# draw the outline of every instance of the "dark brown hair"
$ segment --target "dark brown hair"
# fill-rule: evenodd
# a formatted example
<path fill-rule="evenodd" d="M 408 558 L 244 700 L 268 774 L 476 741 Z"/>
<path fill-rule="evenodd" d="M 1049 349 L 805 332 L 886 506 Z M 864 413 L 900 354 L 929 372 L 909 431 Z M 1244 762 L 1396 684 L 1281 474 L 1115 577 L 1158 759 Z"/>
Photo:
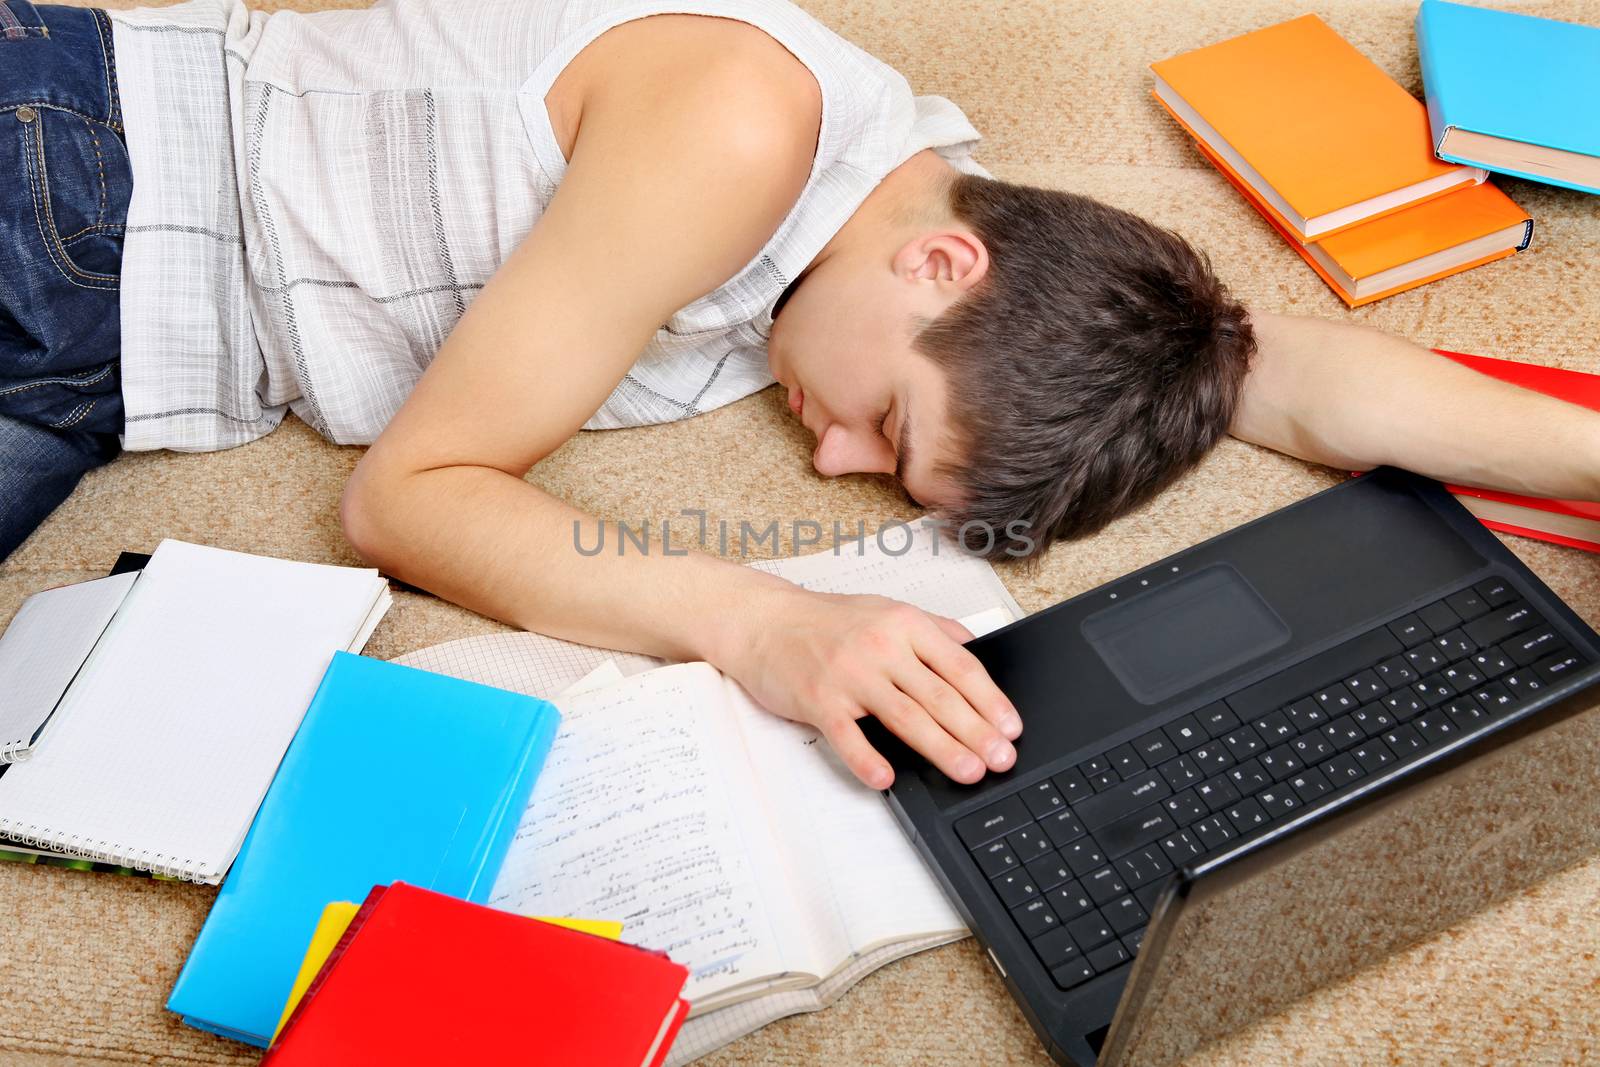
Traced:
<path fill-rule="evenodd" d="M 1196 463 L 1227 432 L 1256 343 L 1247 313 L 1213 274 L 1207 258 L 1175 233 L 1081 195 L 960 174 L 951 184 L 949 207 L 984 243 L 991 258 L 987 274 L 964 298 L 923 328 L 914 343 L 947 374 L 952 447 L 962 460 L 943 470 L 961 488 L 963 500 L 944 517 L 969 528 L 964 539 L 969 549 L 996 557 L 1021 554 L 1006 533 L 1009 524 L 1024 523 L 1037 551 L 1056 539 L 1086 536 L 1156 495 Z"/>

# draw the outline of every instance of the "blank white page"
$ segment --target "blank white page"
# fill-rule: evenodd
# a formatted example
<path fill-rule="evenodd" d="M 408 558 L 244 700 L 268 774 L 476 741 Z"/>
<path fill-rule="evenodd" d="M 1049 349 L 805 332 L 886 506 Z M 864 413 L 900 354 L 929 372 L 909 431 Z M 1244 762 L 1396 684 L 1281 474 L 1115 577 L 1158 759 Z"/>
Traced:
<path fill-rule="evenodd" d="M 375 571 L 278 560 L 170 541 L 161 544 L 61 705 L 37 754 L 0 775 L 0 835 L 94 859 L 210 882 L 218 881 L 231 863 L 334 652 L 352 644 L 386 585 Z"/>
<path fill-rule="evenodd" d="M 50 716 L 139 575 L 126 573 L 40 592 L 26 599 L 0 639 L 0 763 L 26 758 L 33 735 Z"/>

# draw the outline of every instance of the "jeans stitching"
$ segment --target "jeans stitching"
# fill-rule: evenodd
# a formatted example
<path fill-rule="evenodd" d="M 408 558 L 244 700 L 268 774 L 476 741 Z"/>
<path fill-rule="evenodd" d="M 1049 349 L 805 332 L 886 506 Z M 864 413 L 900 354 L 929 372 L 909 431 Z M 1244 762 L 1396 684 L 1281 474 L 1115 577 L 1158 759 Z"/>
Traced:
<path fill-rule="evenodd" d="M 99 206 L 96 216 L 97 224 L 103 224 L 106 217 L 108 197 L 104 163 L 97 131 L 94 124 L 84 118 L 85 127 L 90 134 L 96 157 L 97 168 L 100 190 Z M 65 239 L 58 235 L 58 239 L 65 243 Z"/>
<path fill-rule="evenodd" d="M 62 245 L 68 245 L 82 237 L 96 233 L 113 234 L 124 231 L 126 227 L 122 224 L 110 223 L 100 223 L 87 226 L 71 235 L 61 236 Z"/>
<path fill-rule="evenodd" d="M 66 255 L 56 234 L 48 197 L 48 176 L 45 163 L 42 124 L 35 120 L 36 127 L 34 138 L 36 153 L 24 153 L 28 166 L 34 210 L 41 240 L 52 263 L 66 281 L 81 288 L 114 291 L 118 289 L 118 285 L 95 285 L 77 281 L 68 272 L 68 268 L 82 278 L 117 281 L 116 276 L 93 274 L 79 270 Z M 41 198 L 44 206 L 41 214 Z"/>
<path fill-rule="evenodd" d="M 92 411 L 97 404 L 99 400 L 91 400 L 79 405 L 66 419 L 51 425 L 50 429 L 63 430 L 70 429 L 85 419 Z"/>
<path fill-rule="evenodd" d="M 109 18 L 102 9 L 96 8 L 92 10 L 101 46 L 107 97 L 107 115 L 105 122 L 120 133 L 120 124 L 117 120 L 118 98 L 113 82 L 114 60 L 108 32 L 109 28 Z"/>
<path fill-rule="evenodd" d="M 56 377 L 36 380 L 23 385 L 0 389 L 0 397 L 14 396 L 35 389 L 53 385 L 85 387 L 97 384 L 113 372 L 113 368 L 108 365 L 84 378 L 65 377 Z"/>

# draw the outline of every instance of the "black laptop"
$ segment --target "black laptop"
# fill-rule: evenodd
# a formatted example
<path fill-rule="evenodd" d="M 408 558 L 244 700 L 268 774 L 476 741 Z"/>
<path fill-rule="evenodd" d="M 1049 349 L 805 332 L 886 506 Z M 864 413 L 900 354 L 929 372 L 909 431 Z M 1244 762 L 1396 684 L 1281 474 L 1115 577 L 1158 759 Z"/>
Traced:
<path fill-rule="evenodd" d="M 1015 768 L 970 787 L 954 783 L 874 724 L 869 735 L 897 768 L 890 806 L 974 932 L 1054 1059 L 1091 1065 L 1100 1053 L 1157 903 L 1185 900 L 1196 881 L 1450 760 L 1469 760 L 1495 736 L 1569 707 L 1600 675 L 1600 638 L 1439 484 L 1387 468 L 1334 487 L 968 644 L 1024 716 Z M 1272 945 L 1260 940 L 1247 953 L 1271 953 Z"/>

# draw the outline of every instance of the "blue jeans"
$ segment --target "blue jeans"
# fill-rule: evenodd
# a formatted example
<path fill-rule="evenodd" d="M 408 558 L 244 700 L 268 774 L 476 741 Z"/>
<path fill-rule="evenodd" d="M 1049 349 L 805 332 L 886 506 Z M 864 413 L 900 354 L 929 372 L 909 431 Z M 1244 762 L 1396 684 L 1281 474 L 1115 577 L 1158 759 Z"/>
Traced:
<path fill-rule="evenodd" d="M 123 425 L 120 371 L 119 285 L 123 235 L 132 183 L 116 86 L 110 22 L 102 10 L 0 0 L 0 174 L 6 181 L 0 200 L 0 561 L 9 555 L 74 488 L 84 473 L 116 456 Z"/>

